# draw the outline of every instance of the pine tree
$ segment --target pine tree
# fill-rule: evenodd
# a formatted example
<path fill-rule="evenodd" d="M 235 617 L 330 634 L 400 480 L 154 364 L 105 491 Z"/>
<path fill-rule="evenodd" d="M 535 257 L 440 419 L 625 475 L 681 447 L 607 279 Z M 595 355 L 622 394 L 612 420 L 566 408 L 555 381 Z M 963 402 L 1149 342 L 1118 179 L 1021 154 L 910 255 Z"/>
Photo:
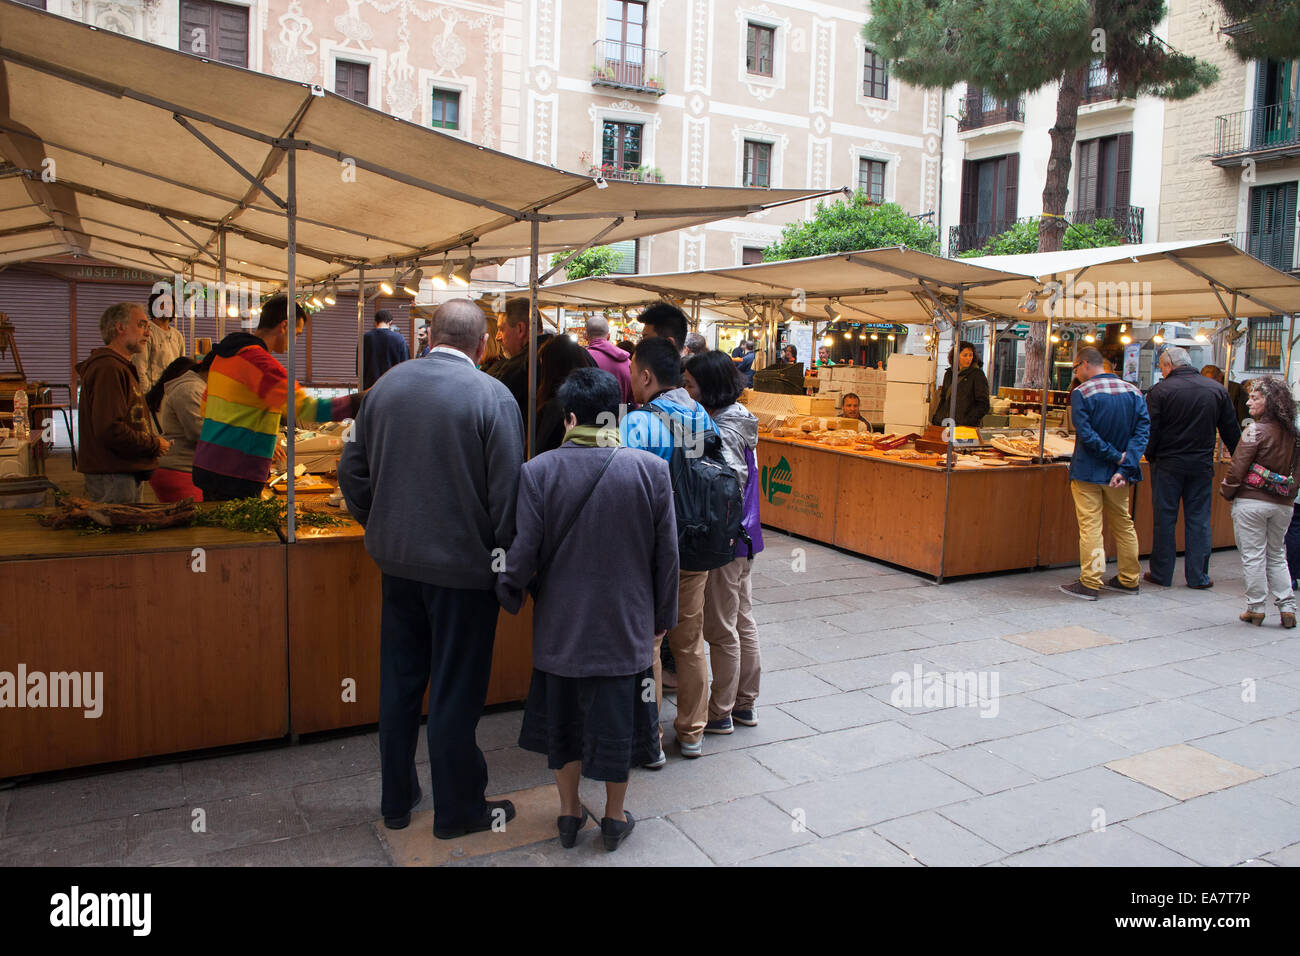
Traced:
<path fill-rule="evenodd" d="M 1270 58 L 1291 59 L 1300 56 L 1300 3 L 1295 0 L 1218 0 L 1225 17 L 1223 27 L 1229 38 L 1229 45 L 1241 61 Z"/>
<path fill-rule="evenodd" d="M 864 34 L 902 80 L 921 87 L 950 87 L 964 80 L 1002 99 L 1013 99 L 1053 83 L 1059 84 L 1055 125 L 1050 129 L 1051 147 L 1042 199 L 1043 214 L 1038 234 L 1038 251 L 1060 251 L 1066 225 L 1064 218 L 1078 113 L 1092 63 L 1099 60 L 1116 78 L 1119 96 L 1133 97 L 1140 93 L 1175 99 L 1187 98 L 1217 79 L 1216 67 L 1175 51 L 1153 34 L 1165 11 L 1161 0 L 874 0 Z M 1040 388 L 1045 381 L 1043 328 L 1035 323 L 1027 340 L 1024 384 Z"/>

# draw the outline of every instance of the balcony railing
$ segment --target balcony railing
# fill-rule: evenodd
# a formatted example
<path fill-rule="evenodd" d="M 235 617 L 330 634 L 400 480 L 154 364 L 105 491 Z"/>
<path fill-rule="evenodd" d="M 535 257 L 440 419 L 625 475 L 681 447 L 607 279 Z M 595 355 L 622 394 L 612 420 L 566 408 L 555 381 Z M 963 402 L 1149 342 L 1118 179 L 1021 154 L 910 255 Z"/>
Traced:
<path fill-rule="evenodd" d="M 599 166 L 592 165 L 587 172 L 592 177 L 600 176 L 607 180 L 638 182 L 652 182 L 659 183 L 663 182 L 663 176 L 658 168 L 643 165 L 635 167 L 623 167 L 613 163 L 605 163 Z"/>
<path fill-rule="evenodd" d="M 1239 248 L 1263 262 L 1282 271 L 1295 272 L 1300 271 L 1300 249 L 1295 242 L 1294 230 L 1279 230 L 1272 232 L 1223 233 Z"/>
<path fill-rule="evenodd" d="M 1216 159 L 1230 156 L 1277 149 L 1292 152 L 1300 148 L 1300 99 L 1220 116 L 1217 121 L 1215 148 L 1212 157 Z"/>
<path fill-rule="evenodd" d="M 1144 216 L 1144 207 L 1130 206 L 1108 208 L 1093 208 L 1068 212 L 1064 215 L 1068 225 L 1092 224 L 1102 220 L 1110 220 L 1115 224 L 1124 245 L 1143 242 Z M 948 256 L 954 257 L 964 252 L 983 247 L 992 239 L 1009 230 L 1017 224 L 1038 221 L 1041 217 L 1032 216 L 1011 219 L 958 224 L 950 227 Z"/>
<path fill-rule="evenodd" d="M 1021 97 L 1013 101 L 999 100 L 986 92 L 976 91 L 961 98 L 959 105 L 958 131 L 966 131 L 1008 122 L 1024 122 L 1024 101 Z"/>
<path fill-rule="evenodd" d="M 593 49 L 592 82 L 593 86 L 602 86 L 648 93 L 658 96 L 664 95 L 663 62 L 666 52 L 649 49 L 642 46 L 607 40 L 596 40 Z"/>

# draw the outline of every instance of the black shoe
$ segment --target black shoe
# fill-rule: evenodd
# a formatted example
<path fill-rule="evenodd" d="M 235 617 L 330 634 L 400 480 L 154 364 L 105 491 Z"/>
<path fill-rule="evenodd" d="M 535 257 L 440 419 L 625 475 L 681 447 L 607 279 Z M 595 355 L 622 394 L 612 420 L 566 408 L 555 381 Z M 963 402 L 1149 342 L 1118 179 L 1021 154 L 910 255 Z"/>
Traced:
<path fill-rule="evenodd" d="M 625 821 L 617 821 L 607 817 L 601 819 L 601 827 L 604 846 L 607 851 L 615 851 L 632 831 L 635 824 L 635 820 L 630 812 L 624 811 Z"/>
<path fill-rule="evenodd" d="M 1109 590 L 1113 590 L 1124 594 L 1135 595 L 1139 594 L 1140 587 L 1136 585 L 1131 587 L 1122 584 L 1119 579 L 1118 574 L 1105 581 L 1103 587 Z"/>
<path fill-rule="evenodd" d="M 1188 587 L 1192 589 L 1196 589 L 1200 590 L 1213 588 L 1214 584 L 1213 580 L 1207 579 L 1206 583 L 1195 585 L 1189 584 Z"/>
<path fill-rule="evenodd" d="M 385 827 L 390 830 L 400 830 L 405 828 L 410 824 L 411 813 L 409 810 L 406 814 L 395 817 L 391 817 L 385 816 L 384 821 Z M 417 781 L 416 790 L 416 794 L 411 804 L 411 812 L 419 804 L 422 799 L 422 792 Z"/>
<path fill-rule="evenodd" d="M 589 817 L 588 811 L 583 806 L 581 816 L 570 816 L 562 815 L 557 817 L 557 828 L 562 848 L 571 848 L 575 845 L 578 834 Z"/>
<path fill-rule="evenodd" d="M 1168 587 L 1171 585 L 1160 582 L 1153 577 L 1150 571 L 1148 571 L 1143 573 L 1142 580 L 1160 587 Z"/>
<path fill-rule="evenodd" d="M 507 799 L 497 801 L 487 801 L 485 811 L 479 819 L 463 825 L 455 826 L 434 827 L 434 836 L 438 839 L 455 839 L 469 834 L 491 830 L 497 819 L 497 811 L 504 810 L 506 823 L 514 819 L 516 815 L 516 810 L 512 802 Z"/>

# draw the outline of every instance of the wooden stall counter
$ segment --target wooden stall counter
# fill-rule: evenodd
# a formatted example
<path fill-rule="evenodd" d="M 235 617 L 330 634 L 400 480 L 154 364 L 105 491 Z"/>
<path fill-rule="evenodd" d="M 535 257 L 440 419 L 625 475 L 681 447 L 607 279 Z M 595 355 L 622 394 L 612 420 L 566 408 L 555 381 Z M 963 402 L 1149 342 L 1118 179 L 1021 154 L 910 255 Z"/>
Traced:
<path fill-rule="evenodd" d="M 347 524 L 332 528 L 296 528 L 294 544 L 288 547 L 290 721 L 295 734 L 377 723 L 379 717 L 380 626 L 382 605 L 381 572 L 364 548 L 364 529 L 343 510 L 308 501 L 302 506 L 340 515 Z M 524 700 L 532 673 L 531 640 L 532 604 L 530 599 L 517 615 L 499 612 L 487 705 Z"/>
<path fill-rule="evenodd" d="M 202 527 L 96 534 L 42 528 L 28 511 L 0 511 L 0 778 L 280 737 L 289 731 L 284 547 L 275 536 Z"/>

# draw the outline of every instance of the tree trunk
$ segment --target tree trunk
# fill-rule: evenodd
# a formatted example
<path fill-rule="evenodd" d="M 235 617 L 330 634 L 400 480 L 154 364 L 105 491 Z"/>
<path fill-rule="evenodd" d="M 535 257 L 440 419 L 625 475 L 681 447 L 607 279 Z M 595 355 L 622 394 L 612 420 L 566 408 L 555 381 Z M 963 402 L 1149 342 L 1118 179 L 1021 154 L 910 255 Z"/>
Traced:
<path fill-rule="evenodd" d="M 1078 111 L 1089 69 L 1086 65 L 1064 74 L 1058 95 L 1056 123 L 1050 130 L 1051 148 L 1042 200 L 1043 216 L 1039 223 L 1038 252 L 1061 251 L 1066 224 L 1063 218 L 1068 197 L 1073 145 L 1075 141 Z M 1046 387 L 1047 371 L 1044 363 L 1046 340 L 1045 322 L 1032 322 L 1026 340 L 1026 360 L 1022 386 L 1030 388 Z M 1040 300 L 1040 308 L 1045 307 L 1044 301 Z"/>

